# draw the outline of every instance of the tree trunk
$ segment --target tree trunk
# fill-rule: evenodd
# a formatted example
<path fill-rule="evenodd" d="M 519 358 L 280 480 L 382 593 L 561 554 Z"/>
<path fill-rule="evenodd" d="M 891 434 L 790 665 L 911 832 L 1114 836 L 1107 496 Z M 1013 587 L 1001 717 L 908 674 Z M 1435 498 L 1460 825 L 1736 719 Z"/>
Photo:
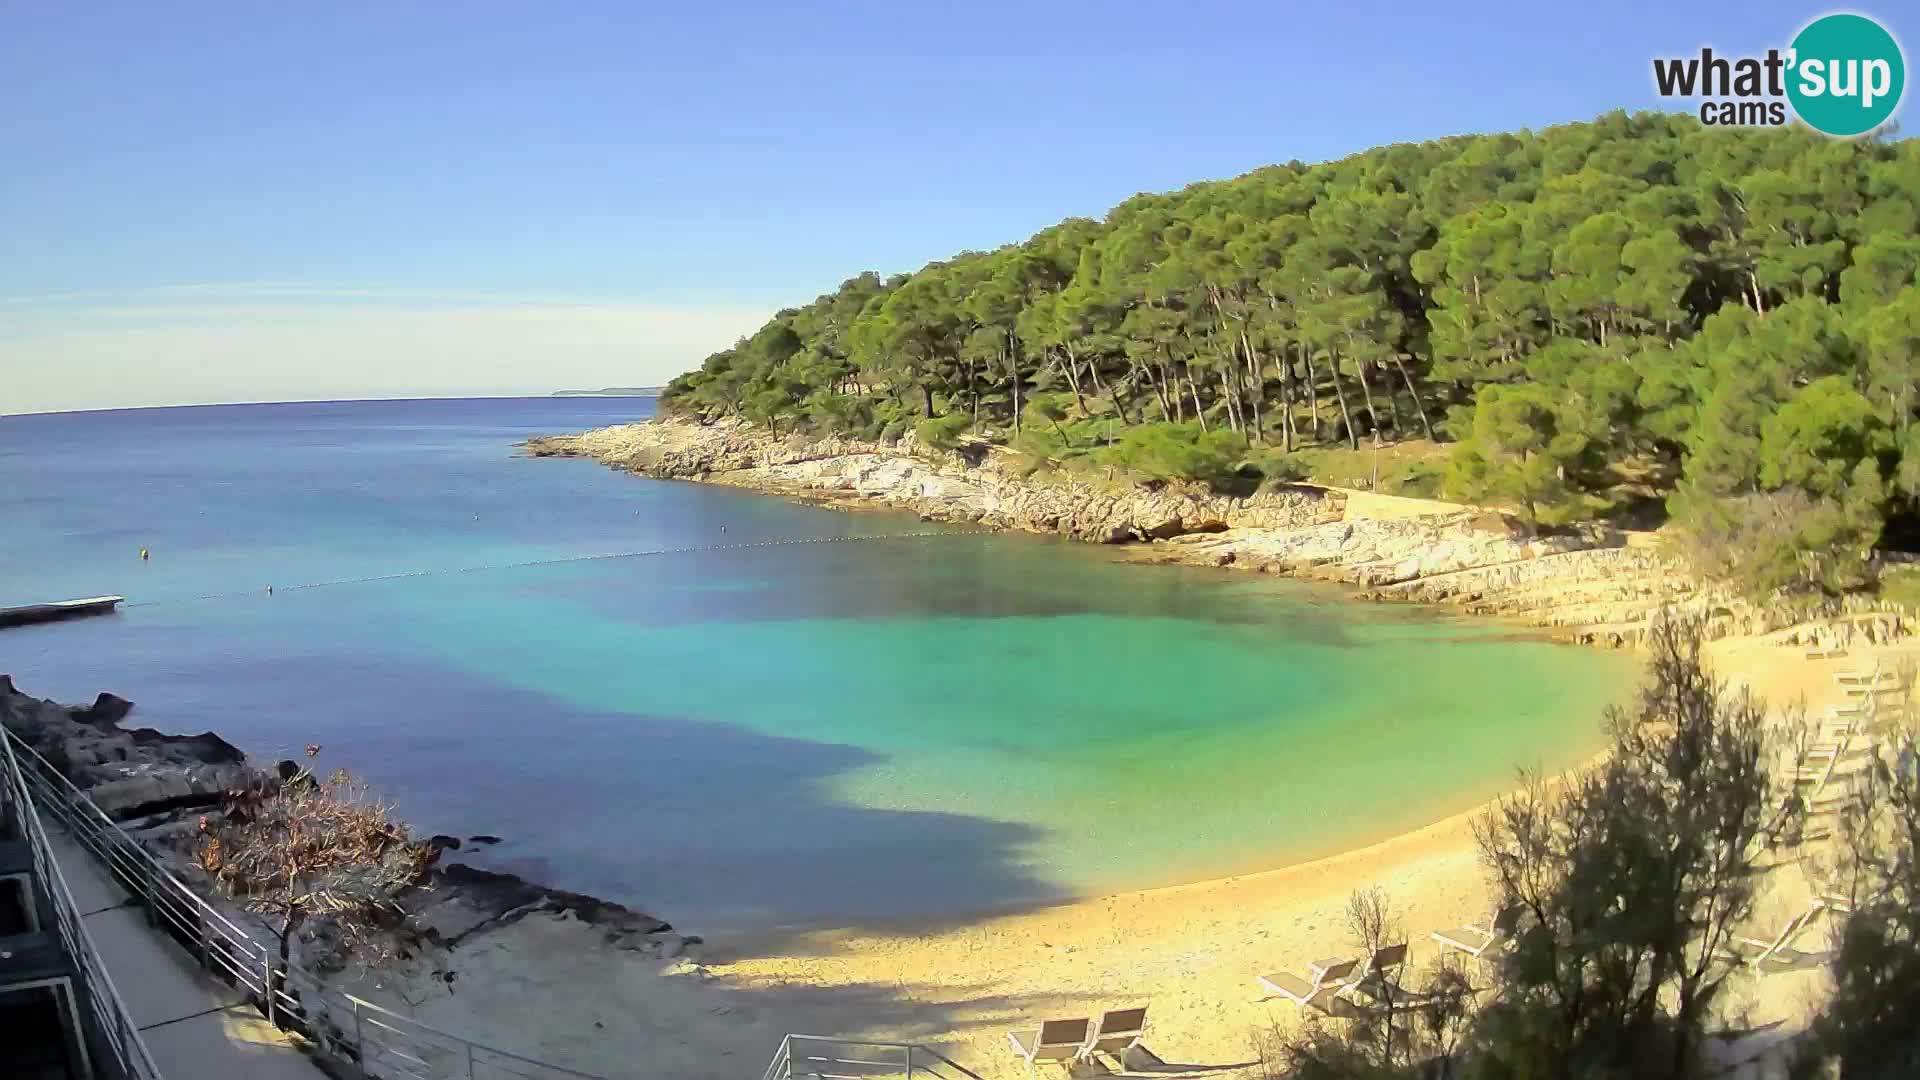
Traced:
<path fill-rule="evenodd" d="M 1173 422 L 1184 422 L 1184 399 L 1181 394 L 1178 377 L 1163 354 L 1159 362 L 1162 383 L 1165 387 L 1174 407 Z"/>
<path fill-rule="evenodd" d="M 1152 370 L 1148 367 L 1144 361 L 1129 357 L 1136 373 L 1136 379 L 1143 378 L 1153 392 L 1162 411 L 1164 421 L 1170 422 L 1172 418 L 1172 412 L 1164 390 L 1154 378 Z"/>
<path fill-rule="evenodd" d="M 1077 361 L 1074 356 L 1070 345 L 1065 345 L 1066 359 L 1062 366 L 1065 373 L 1075 399 L 1077 408 L 1083 416 L 1090 416 L 1083 394 L 1077 371 Z"/>
<path fill-rule="evenodd" d="M 1291 454 L 1294 450 L 1296 433 L 1294 419 L 1293 374 L 1291 363 L 1283 346 L 1276 354 L 1276 364 L 1279 369 L 1281 386 L 1282 404 L 1281 422 L 1284 452 Z"/>
<path fill-rule="evenodd" d="M 1187 375 L 1187 380 L 1194 404 L 1197 419 L 1204 434 L 1209 430 L 1201 405 L 1201 401 L 1196 384 L 1189 367 Z"/>
<path fill-rule="evenodd" d="M 1407 386 L 1426 438 L 1431 442 L 1435 438 L 1429 418 L 1415 383 L 1406 367 L 1400 354 L 1396 351 L 1394 355 L 1394 361 Z"/>
<path fill-rule="evenodd" d="M 1334 389 L 1343 422 L 1346 426 L 1345 435 L 1351 449 L 1358 450 L 1357 440 L 1342 382 L 1338 354 L 1329 352 L 1329 366 Z"/>
<path fill-rule="evenodd" d="M 1125 398 L 1122 394 L 1120 383 L 1116 382 L 1112 388 L 1111 400 L 1124 422 L 1129 426 L 1134 426 L 1137 422 L 1129 412 Z M 1090 362 L 1089 367 L 1093 369 Z"/>
<path fill-rule="evenodd" d="M 934 403 L 930 385 L 923 382 L 918 385 L 922 395 L 924 417 L 928 419 L 934 418 Z"/>
<path fill-rule="evenodd" d="M 1301 357 L 1304 362 L 1314 440 L 1317 444 L 1324 441 L 1316 372 L 1311 357 L 1311 350 L 1304 342 L 1298 346 Z M 1336 389 L 1338 384 L 1336 376 Z"/>
<path fill-rule="evenodd" d="M 1021 378 L 1018 354 L 1018 343 L 1013 333 L 1010 329 L 1007 334 L 1008 342 L 1008 362 L 1011 375 L 1013 412 L 1012 421 L 1012 432 L 1016 438 L 1020 433 L 1021 413 Z"/>
<path fill-rule="evenodd" d="M 1098 364 L 1091 357 L 1086 360 L 1086 368 L 1096 394 L 1107 393 L 1107 388 L 1100 377 Z"/>
<path fill-rule="evenodd" d="M 1248 378 L 1251 384 L 1252 426 L 1252 436 L 1255 442 L 1264 442 L 1264 426 L 1263 403 L 1265 389 L 1258 355 L 1251 343 L 1243 324 L 1241 331 L 1241 340 L 1248 366 Z"/>
<path fill-rule="evenodd" d="M 1381 423 L 1366 375 L 1366 364 L 1356 362 L 1356 379 L 1362 390 L 1364 403 L 1370 422 L 1372 443 L 1377 448 L 1380 444 L 1380 435 Z M 1335 373 L 1338 378 L 1338 364 L 1335 360 Z"/>

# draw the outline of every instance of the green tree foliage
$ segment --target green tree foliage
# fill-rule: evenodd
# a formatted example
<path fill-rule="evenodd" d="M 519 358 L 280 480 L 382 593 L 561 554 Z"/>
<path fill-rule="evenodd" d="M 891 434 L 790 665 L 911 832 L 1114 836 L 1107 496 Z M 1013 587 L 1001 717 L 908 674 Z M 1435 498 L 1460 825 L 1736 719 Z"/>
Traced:
<path fill-rule="evenodd" d="M 900 276 L 863 273 L 712 357 L 667 388 L 667 408 L 704 421 L 739 415 L 783 430 L 800 427 L 882 437 L 949 415 L 1051 467 L 1089 466 L 1129 430 L 1156 424 L 1231 435 L 1258 450 L 1453 438 L 1457 491 L 1511 504 L 1546 525 L 1607 511 L 1623 481 L 1661 485 L 1682 527 L 1710 541 L 1729 532 L 1729 506 L 1811 506 L 1826 524 L 1788 539 L 1792 555 L 1823 532 L 1851 550 L 1871 548 L 1887 519 L 1920 511 L 1920 390 L 1920 142 L 1832 141 L 1801 130 L 1705 128 L 1686 116 L 1612 113 L 1586 124 L 1384 147 L 1318 166 L 1293 163 L 1122 202 L 1100 220 L 1072 219 L 996 251 L 963 253 Z M 1826 590 L 1849 578 L 1809 566 L 1775 578 L 1777 587 Z"/>
<path fill-rule="evenodd" d="M 1530 383 L 1513 386 L 1488 386 L 1480 392 L 1469 431 L 1454 458 L 1447 485 L 1449 492 L 1463 498 L 1518 504 L 1529 523 L 1559 524 L 1575 519 L 1586 509 L 1587 500 L 1568 477 L 1589 446 L 1578 419 L 1569 422 L 1568 410 L 1542 385 Z"/>
<path fill-rule="evenodd" d="M 1663 619 L 1649 642 L 1648 674 L 1636 702 L 1610 716 L 1613 741 L 1607 761 L 1549 786 L 1536 778 L 1481 817 L 1475 829 L 1497 907 L 1521 912 L 1511 946 L 1490 953 L 1468 988 L 1445 963 L 1417 981 L 1353 993 L 1341 1020 L 1317 1021 L 1282 1042 L 1267 1075 L 1330 1080 L 1537 1080 L 1688 1080 L 1719 1075 L 1706 1044 L 1740 1013 L 1742 966 L 1728 958 L 1736 936 L 1751 936 L 1755 897 L 1774 861 L 1768 853 L 1776 838 L 1798 832 L 1805 821 L 1788 783 L 1768 770 L 1802 735 L 1795 716 L 1770 727 L 1765 705 L 1717 681 L 1703 665 L 1699 624 Z M 1906 731 L 1843 816 L 1840 878 L 1849 883 L 1840 946 L 1833 963 L 1836 992 L 1804 1043 L 1805 1076 L 1855 1075 L 1877 1079 L 1912 1076 L 1920 1049 L 1913 1020 L 1920 979 L 1920 924 L 1914 844 L 1920 833 L 1920 780 L 1911 731 Z M 1350 905 L 1356 945 L 1403 940 L 1382 901 L 1362 893 Z"/>
<path fill-rule="evenodd" d="M 1833 1075 L 1821 1066 L 1837 1062 L 1841 1077 L 1886 1080 L 1920 1075 L 1920 744 L 1913 721 L 1895 716 L 1889 725 L 1888 749 L 1879 751 L 1839 816 L 1837 878 L 1845 884 L 1838 898 L 1844 906 L 1831 965 L 1834 993 L 1823 1015 L 1817 1019 L 1800 1076 Z M 1918 670 L 1911 662 L 1898 673 L 1902 700 L 1911 700 Z"/>
<path fill-rule="evenodd" d="M 1767 773 L 1765 707 L 1715 681 L 1701 662 L 1701 636 L 1695 624 L 1662 619 L 1651 636 L 1647 679 L 1633 708 L 1612 714 L 1613 744 L 1606 763 L 1573 778 L 1557 798 L 1537 783 L 1492 810 L 1476 830 L 1501 906 L 1524 906 L 1528 928 L 1494 968 L 1495 996 L 1478 1018 L 1466 1045 L 1473 1077 L 1495 1080 L 1542 1076 L 1681 1078 L 1703 1074 L 1700 1056 L 1714 1005 L 1736 969 L 1720 956 L 1751 912 L 1765 833 L 1785 790 Z"/>

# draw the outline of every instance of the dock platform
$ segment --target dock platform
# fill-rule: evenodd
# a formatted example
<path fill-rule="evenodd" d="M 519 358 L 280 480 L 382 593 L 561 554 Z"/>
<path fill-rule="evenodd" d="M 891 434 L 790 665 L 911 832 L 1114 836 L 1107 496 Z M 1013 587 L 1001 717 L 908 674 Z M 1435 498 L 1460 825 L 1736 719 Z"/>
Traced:
<path fill-rule="evenodd" d="M 0 608 L 0 627 L 6 627 L 110 613 L 125 600 L 123 596 L 101 596 L 21 606 Z"/>

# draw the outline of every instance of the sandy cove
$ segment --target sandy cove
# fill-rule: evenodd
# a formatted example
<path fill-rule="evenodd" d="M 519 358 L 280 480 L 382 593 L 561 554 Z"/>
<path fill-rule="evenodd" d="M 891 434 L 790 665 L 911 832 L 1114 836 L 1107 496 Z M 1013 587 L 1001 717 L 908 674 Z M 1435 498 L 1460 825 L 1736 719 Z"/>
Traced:
<path fill-rule="evenodd" d="M 1906 619 L 1868 612 L 1801 627 L 1697 588 L 1662 555 L 1656 537 L 1598 529 L 1550 539 L 1531 538 L 1508 517 L 1473 507 L 1299 484 L 1243 499 L 1190 490 L 1122 491 L 1082 481 L 1029 477 L 1003 452 L 979 446 L 952 453 L 837 439 L 776 438 L 744 424 L 656 421 L 530 441 L 531 454 L 585 457 L 649 477 L 719 483 L 848 508 L 890 507 L 936 519 L 1069 535 L 1098 543 L 1135 542 L 1128 555 L 1141 561 L 1192 563 L 1335 581 L 1357 586 L 1363 598 L 1440 604 L 1549 629 L 1564 639 L 1619 646 L 1634 643 L 1651 613 L 1669 605 L 1706 616 L 1715 670 L 1779 706 L 1803 699 L 1813 710 L 1841 700 L 1831 672 L 1913 654 Z M 810 988 L 868 1001 L 878 991 L 924 1012 L 906 1022 L 876 1022 L 850 1006 L 838 1023 L 812 1030 L 930 1043 L 987 1076 L 1019 1075 L 1004 1032 L 1045 1019 L 1150 1003 L 1150 1047 L 1164 1060 L 1218 1065 L 1256 1060 L 1261 1034 L 1295 1019 L 1291 1005 L 1259 1001 L 1255 976 L 1350 948 L 1344 912 L 1352 890 L 1378 885 L 1391 895 L 1419 964 L 1432 956 L 1431 931 L 1485 918 L 1489 899 L 1472 832 L 1483 807 L 1359 850 L 1259 874 L 1079 901 L 950 927 L 851 929 L 727 942 L 702 954 L 707 977 L 747 1000 Z M 1810 972 L 1759 981 L 1731 1000 L 1754 1021 L 1803 1020 L 1819 1000 L 1825 975 Z M 1774 926 L 1805 905 L 1807 882 L 1784 879 L 1762 906 L 1759 922 Z M 1850 645 L 1845 660 L 1808 660 L 1808 643 Z"/>
<path fill-rule="evenodd" d="M 1430 932 L 1485 917 L 1489 899 L 1471 829 L 1478 809 L 1358 850 L 1281 869 L 1173 887 L 1084 899 L 1013 914 L 929 924 L 748 935 L 709 942 L 670 962 L 605 947 L 593 928 L 565 918 L 527 918 L 463 945 L 444 963 L 462 973 L 455 995 L 418 976 L 405 981 L 415 1015 L 444 1026 L 475 1031 L 608 1076 L 741 1077 L 755 1074 L 787 1031 L 914 1043 L 933 1047 L 989 1080 L 1026 1075 L 1006 1043 L 1010 1029 L 1142 1003 L 1151 1009 L 1145 1046 L 1167 1063 L 1256 1066 L 1262 1033 L 1297 1023 L 1298 1011 L 1285 1001 L 1258 1002 L 1257 974 L 1302 968 L 1311 959 L 1353 951 L 1344 917 L 1353 890 L 1377 885 L 1389 892 L 1419 967 L 1435 958 Z M 1710 654 L 1718 672 L 1779 703 L 1803 697 L 1814 709 L 1843 700 L 1831 672 L 1920 654 L 1915 645 L 1857 650 L 1842 660 L 1808 661 L 1803 646 L 1745 637 L 1715 643 Z M 1799 1025 L 1822 1000 L 1827 976 L 1813 970 L 1742 980 L 1727 1000 L 1743 1021 Z M 1797 871 L 1779 875 L 1752 928 L 1766 936 L 1809 901 L 1812 887 Z M 375 991 L 396 1002 L 393 981 Z"/>
<path fill-rule="evenodd" d="M 1013 914 L 919 925 L 748 935 L 664 950 L 623 942 L 581 909 L 549 905 L 455 928 L 446 910 L 428 916 L 458 942 L 424 954 L 407 970 L 333 979 L 337 984 L 447 1030 L 612 1078 L 658 1076 L 739 1080 L 757 1074 L 788 1031 L 915 1043 L 934 1047 L 989 1080 L 1025 1075 L 1007 1048 L 1007 1030 L 1134 1004 L 1151 1008 L 1146 1046 L 1164 1061 L 1214 1066 L 1254 1064 L 1262 1034 L 1297 1021 L 1296 1009 L 1283 1001 L 1258 1002 L 1255 976 L 1352 950 L 1343 914 L 1351 891 L 1378 885 L 1390 894 L 1418 967 L 1435 957 L 1431 931 L 1484 917 L 1488 901 L 1471 829 L 1477 809 L 1358 850 L 1281 869 L 1160 889 L 1084 899 Z M 1717 672 L 1780 704 L 1802 697 L 1814 709 L 1843 700 L 1831 673 L 1920 656 L 1916 643 L 1855 649 L 1844 659 L 1814 661 L 1778 635 L 1717 641 L 1709 651 Z M 1742 981 L 1731 1002 L 1750 1021 L 1802 1021 L 1821 999 L 1825 973 L 1810 971 Z M 1811 885 L 1792 872 L 1780 876 L 1753 929 L 1768 933 L 1806 903 Z M 675 912 L 675 918 L 697 930 L 698 912 Z"/>

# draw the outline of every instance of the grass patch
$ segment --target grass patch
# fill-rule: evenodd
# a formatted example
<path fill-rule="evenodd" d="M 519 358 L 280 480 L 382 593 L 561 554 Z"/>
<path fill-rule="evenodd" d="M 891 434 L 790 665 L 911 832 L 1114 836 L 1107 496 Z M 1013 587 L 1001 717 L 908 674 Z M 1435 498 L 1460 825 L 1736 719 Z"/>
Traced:
<path fill-rule="evenodd" d="M 1891 605 L 1908 612 L 1920 612 L 1920 566 L 1902 566 L 1887 570 L 1880 578 L 1880 591 L 1883 599 Z"/>
<path fill-rule="evenodd" d="M 1308 478 L 1314 482 L 1333 486 L 1366 489 L 1371 486 L 1380 493 L 1420 498 L 1438 498 L 1452 446 L 1421 439 L 1385 444 L 1377 449 L 1364 445 L 1358 451 L 1339 446 L 1314 447 L 1298 450 L 1291 456 L 1306 469 Z M 1372 484 L 1377 467 L 1378 484 Z"/>

